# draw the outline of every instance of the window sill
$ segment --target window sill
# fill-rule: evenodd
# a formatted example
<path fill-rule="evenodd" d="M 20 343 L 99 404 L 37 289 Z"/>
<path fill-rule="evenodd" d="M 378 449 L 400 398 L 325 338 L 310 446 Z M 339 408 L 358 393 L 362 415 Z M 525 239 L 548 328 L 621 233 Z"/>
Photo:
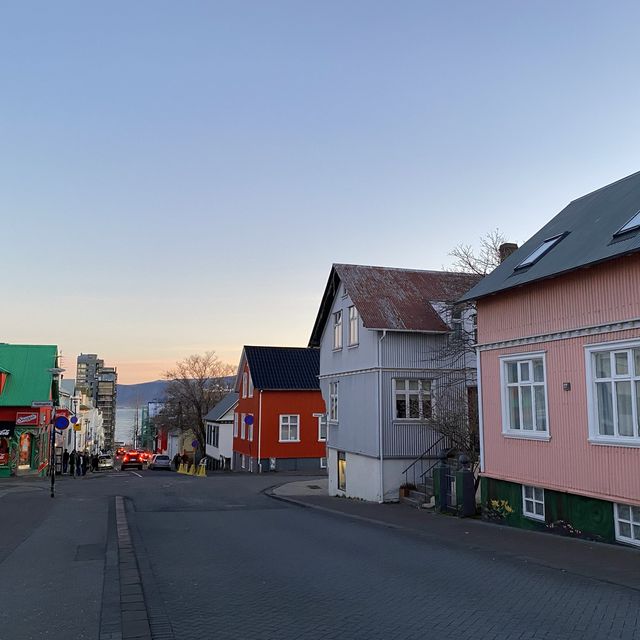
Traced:
<path fill-rule="evenodd" d="M 508 432 L 502 432 L 502 436 L 506 438 L 525 440 L 545 441 L 546 442 L 551 440 L 551 436 L 547 433 L 539 432 L 525 432 L 523 433 L 510 431 Z"/>
<path fill-rule="evenodd" d="M 279 440 L 279 443 L 298 443 L 301 441 L 299 440 Z"/>
<path fill-rule="evenodd" d="M 619 534 L 618 533 L 615 537 L 616 541 L 624 544 L 633 546 L 637 548 L 640 547 L 640 540 L 629 538 L 626 537 Z"/>
<path fill-rule="evenodd" d="M 342 351 L 342 347 L 338 347 L 340 348 L 334 348 L 333 347 L 332 352 L 335 353 Z"/>
<path fill-rule="evenodd" d="M 541 516 L 528 513 L 527 513 L 523 511 L 523 517 L 524 517 L 531 520 L 539 522 L 546 522 L 545 516 Z"/>
<path fill-rule="evenodd" d="M 591 445 L 614 446 L 632 448 L 640 448 L 640 439 L 634 439 L 624 440 L 616 438 L 594 438 L 592 437 L 588 440 Z"/>
<path fill-rule="evenodd" d="M 346 348 L 350 349 L 353 349 L 359 347 L 359 343 L 354 343 L 356 344 L 351 344 Z"/>

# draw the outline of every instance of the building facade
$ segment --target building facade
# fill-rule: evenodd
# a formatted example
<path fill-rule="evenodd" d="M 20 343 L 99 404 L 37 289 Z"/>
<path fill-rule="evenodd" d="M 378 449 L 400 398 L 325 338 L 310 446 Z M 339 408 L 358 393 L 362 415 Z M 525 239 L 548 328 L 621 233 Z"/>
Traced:
<path fill-rule="evenodd" d="M 279 347 L 245 346 L 240 360 L 235 389 L 239 397 L 234 413 L 233 436 L 233 469 L 237 471 L 259 472 L 276 471 L 300 471 L 319 472 L 326 467 L 326 433 L 324 423 L 325 406 L 319 388 L 319 354 L 318 349 Z"/>
<path fill-rule="evenodd" d="M 58 392 L 53 387 L 53 379 L 51 371 L 57 365 L 58 355 L 57 347 L 52 345 L 22 345 L 0 344 L 0 477 L 7 477 L 13 475 L 31 475 L 45 472 L 49 461 L 49 447 L 51 411 L 48 407 L 32 407 L 33 403 L 43 403 L 57 401 Z"/>
<path fill-rule="evenodd" d="M 232 391 L 220 401 L 205 417 L 206 449 L 206 455 L 211 459 L 214 469 L 227 470 L 232 470 L 233 462 L 233 429 L 235 412 L 238 402 L 238 393 Z"/>
<path fill-rule="evenodd" d="M 489 514 L 495 501 L 506 500 L 513 511 L 504 518 L 517 526 L 563 532 L 600 540 L 640 545 L 640 336 L 640 174 L 636 174 L 574 201 L 464 297 L 477 300 L 482 440 L 482 495 Z"/>
<path fill-rule="evenodd" d="M 466 417 L 467 389 L 475 386 L 475 360 L 463 349 L 451 348 L 452 325 L 459 322 L 459 329 L 471 329 L 472 313 L 467 309 L 454 308 L 453 302 L 477 280 L 477 275 L 337 264 L 332 267 L 309 344 L 320 349 L 320 387 L 326 404 L 328 429 L 327 456 L 330 494 L 378 502 L 398 500 L 404 469 L 432 446 L 434 458 L 441 435 L 434 427 L 437 399 L 444 396 L 443 372 L 447 373 L 449 382 L 456 371 L 457 383 L 446 386 L 450 396 L 456 387 L 455 407 Z"/>

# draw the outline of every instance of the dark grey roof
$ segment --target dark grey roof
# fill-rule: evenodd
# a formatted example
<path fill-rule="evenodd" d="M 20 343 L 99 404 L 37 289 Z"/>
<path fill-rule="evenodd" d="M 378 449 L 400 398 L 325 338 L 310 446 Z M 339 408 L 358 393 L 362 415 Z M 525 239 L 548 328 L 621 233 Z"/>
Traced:
<path fill-rule="evenodd" d="M 239 393 L 232 392 L 223 397 L 206 415 L 204 420 L 213 421 L 221 420 L 238 402 Z"/>
<path fill-rule="evenodd" d="M 544 279 L 628 254 L 640 251 L 640 230 L 633 231 L 614 239 L 614 234 L 640 210 L 640 171 L 629 176 L 573 201 L 500 265 L 463 296 L 462 301 L 477 299 L 485 296 Z M 560 234 L 568 234 L 535 263 L 525 269 L 513 270 L 545 240 Z"/>
<path fill-rule="evenodd" d="M 359 313 L 364 326 L 369 329 L 439 333 L 447 332 L 449 328 L 434 308 L 431 302 L 453 302 L 478 281 L 479 276 L 473 274 L 454 272 L 403 269 L 373 266 L 342 264 L 333 264 L 310 339 L 310 346 L 319 346 L 322 334 L 333 304 L 340 282 L 344 283 L 349 296 Z"/>
<path fill-rule="evenodd" d="M 244 346 L 244 353 L 248 363 L 254 387 L 263 390 L 312 390 L 319 389 L 319 349 L 296 347 L 282 347 Z"/>

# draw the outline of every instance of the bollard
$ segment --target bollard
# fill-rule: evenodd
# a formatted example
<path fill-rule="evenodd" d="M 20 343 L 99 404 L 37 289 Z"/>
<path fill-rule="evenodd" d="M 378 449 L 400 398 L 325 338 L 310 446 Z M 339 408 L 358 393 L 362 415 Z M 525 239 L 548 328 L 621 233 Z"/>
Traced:
<path fill-rule="evenodd" d="M 435 507 L 437 511 L 444 512 L 448 510 L 447 495 L 447 481 L 448 469 L 446 463 L 447 454 L 446 450 L 441 450 L 438 456 L 439 460 L 437 465 L 433 471 L 433 484 L 435 499 Z"/>
<path fill-rule="evenodd" d="M 458 510 L 458 514 L 462 517 L 468 517 L 476 515 L 475 487 L 475 482 L 474 475 L 470 468 L 470 463 L 469 459 L 466 455 L 462 454 L 459 458 L 460 469 L 456 473 L 456 489 Z"/>

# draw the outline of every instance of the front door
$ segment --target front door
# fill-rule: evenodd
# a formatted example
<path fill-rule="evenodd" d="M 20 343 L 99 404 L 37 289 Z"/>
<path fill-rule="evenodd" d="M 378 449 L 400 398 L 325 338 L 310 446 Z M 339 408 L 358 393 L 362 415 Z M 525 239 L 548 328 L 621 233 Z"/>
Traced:
<path fill-rule="evenodd" d="M 33 444 L 33 437 L 31 433 L 24 433 L 20 435 L 19 446 L 19 454 L 18 469 L 23 470 L 31 469 L 31 464 Z"/>

